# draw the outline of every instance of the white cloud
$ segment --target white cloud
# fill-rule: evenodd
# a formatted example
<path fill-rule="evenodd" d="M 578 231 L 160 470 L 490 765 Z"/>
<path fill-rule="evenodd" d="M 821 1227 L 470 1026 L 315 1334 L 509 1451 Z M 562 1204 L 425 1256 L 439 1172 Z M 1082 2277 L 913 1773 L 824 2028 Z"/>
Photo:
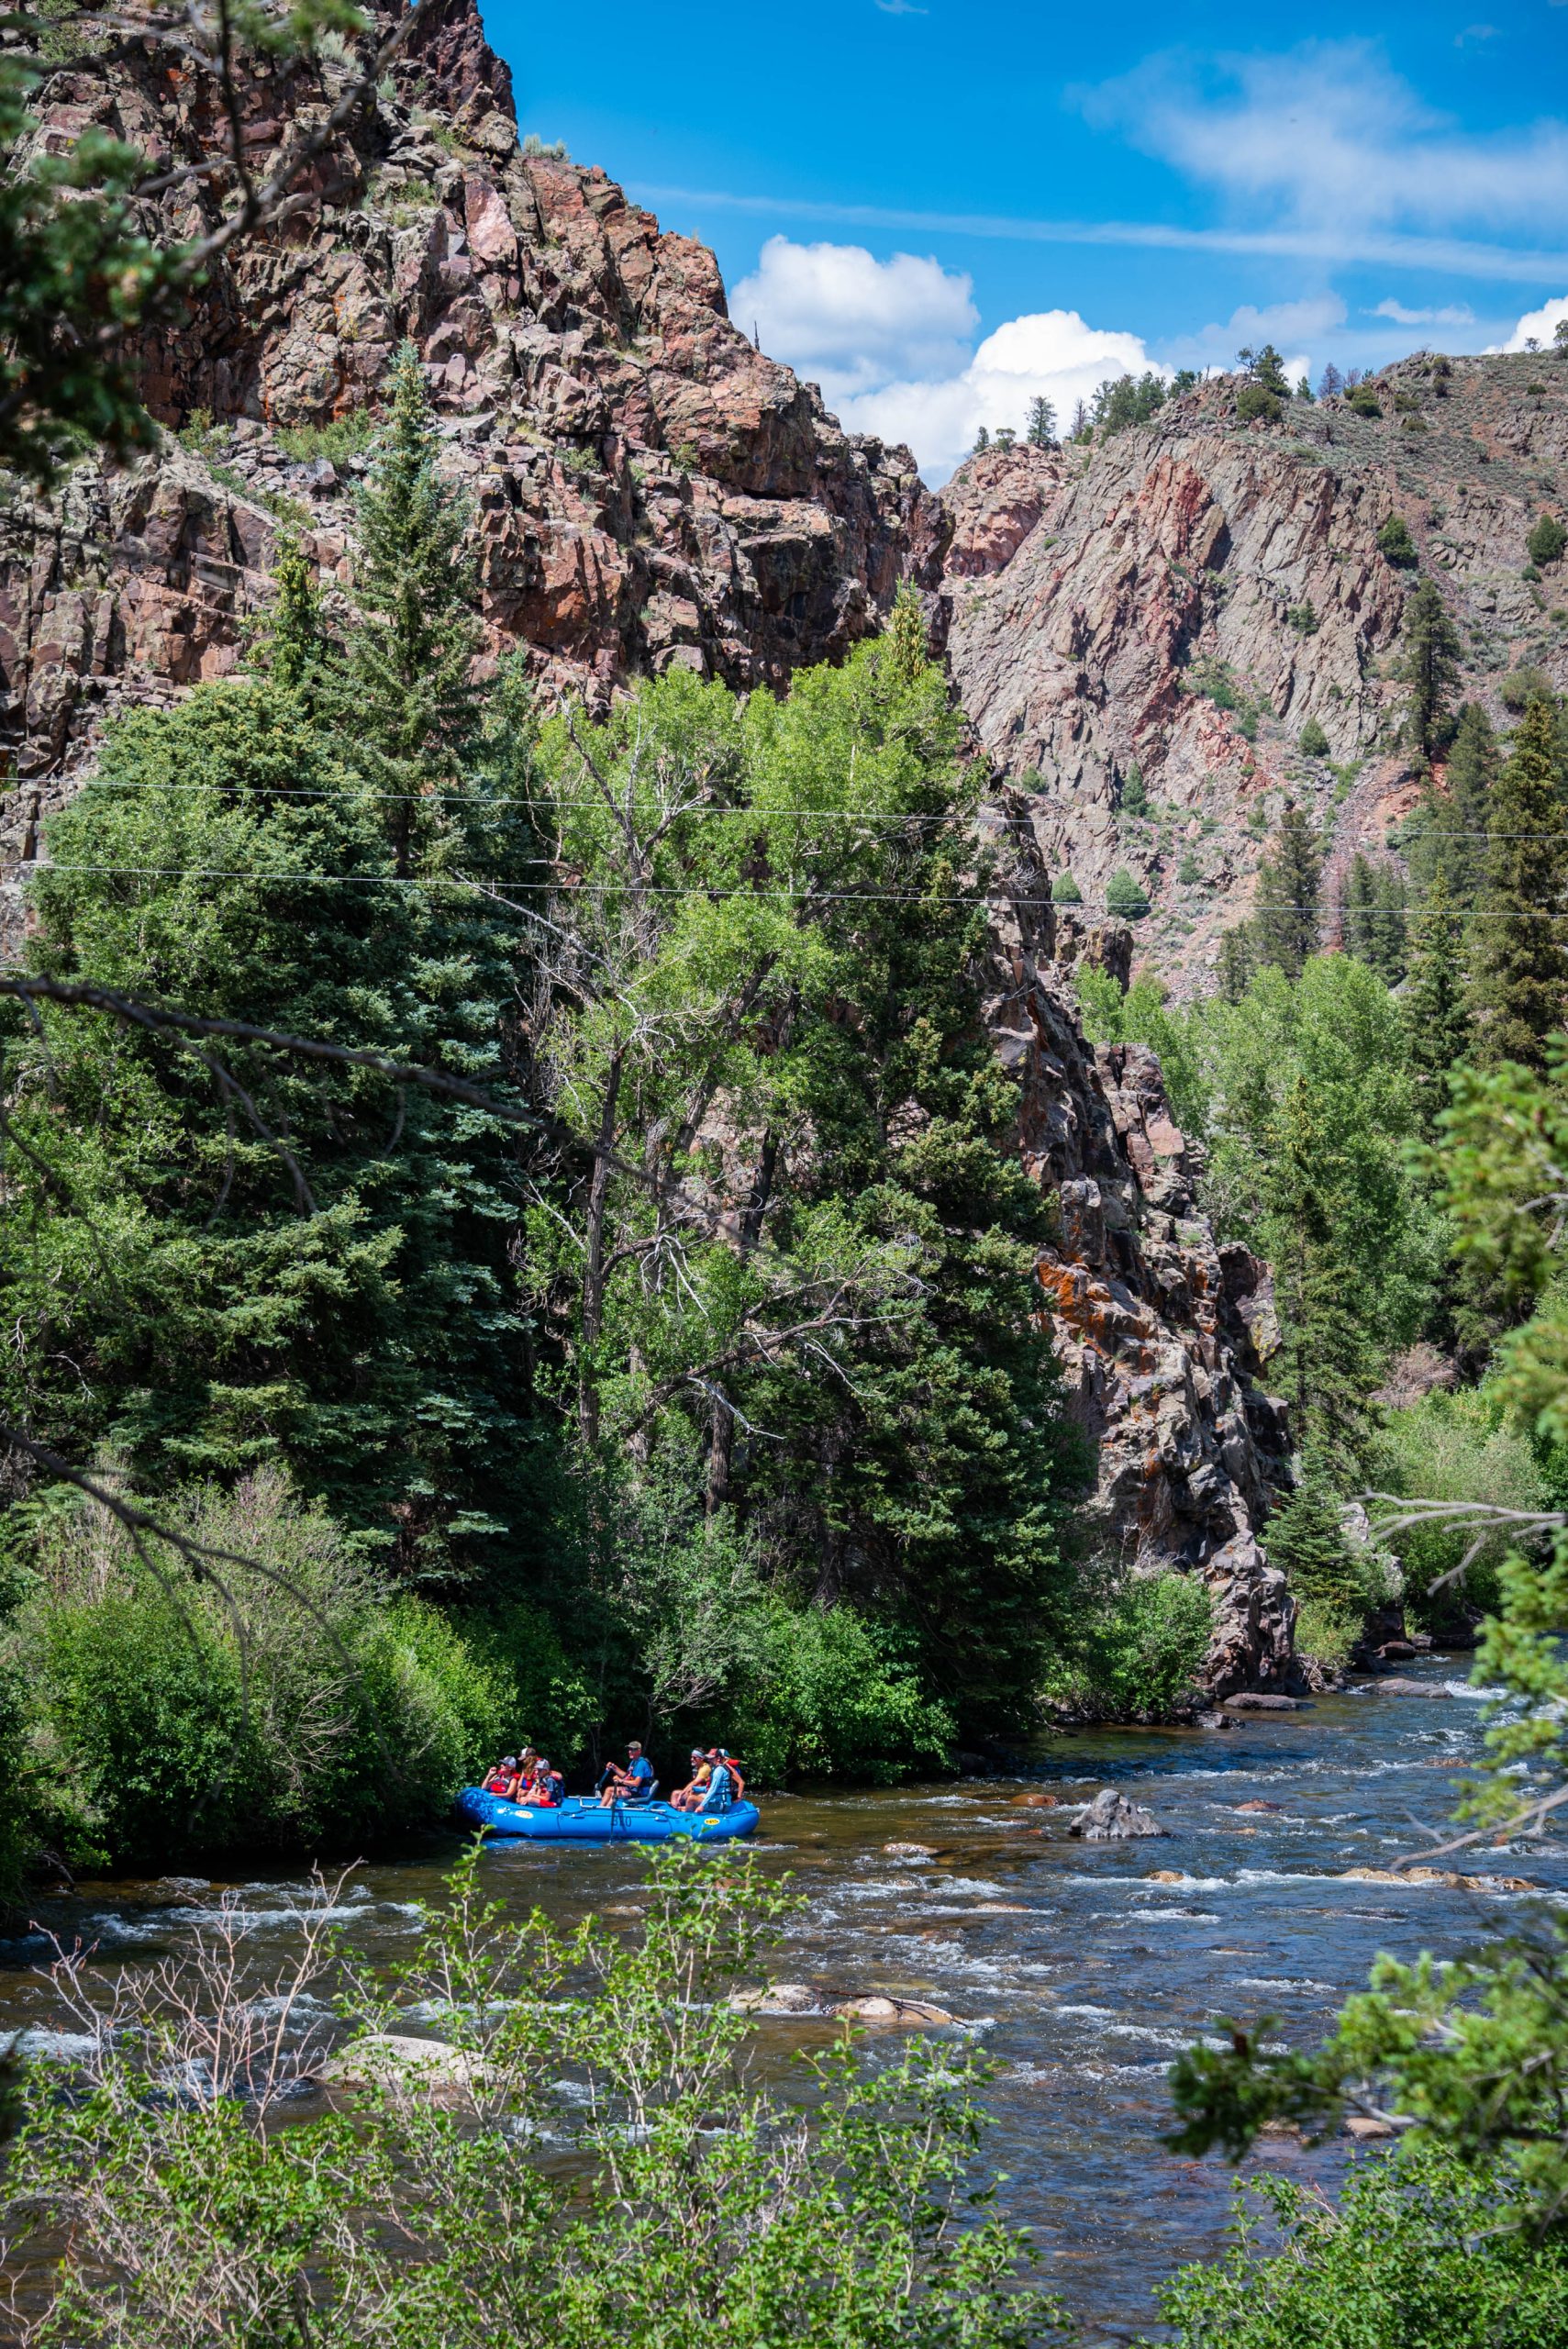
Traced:
<path fill-rule="evenodd" d="M 1010 426 L 1022 432 L 1031 400 L 1040 395 L 1051 401 L 1061 425 L 1069 421 L 1076 400 L 1088 400 L 1101 381 L 1128 373 L 1141 373 L 1153 364 L 1141 338 L 1129 332 L 1092 328 L 1075 312 L 1058 309 L 1009 319 L 982 341 L 968 364 L 946 381 L 894 381 L 842 403 L 840 413 L 847 427 L 912 445 L 924 475 L 934 483 L 944 479 L 972 446 L 979 427 Z"/>
<path fill-rule="evenodd" d="M 1126 129 L 1141 146 L 1230 195 L 1255 222 L 1258 206 L 1267 205 L 1276 217 L 1312 230 L 1335 232 L 1359 247 L 1370 228 L 1398 224 L 1431 228 L 1482 225 L 1498 231 L 1559 224 L 1568 205 L 1568 126 L 1553 118 L 1499 133 L 1469 134 L 1429 108 L 1370 42 L 1309 42 L 1285 54 L 1230 59 L 1206 86 L 1189 61 L 1165 55 L 1081 98 L 1089 117 Z"/>
<path fill-rule="evenodd" d="M 842 399 L 901 375 L 922 377 L 956 372 L 964 362 L 978 319 L 968 275 L 945 272 L 936 260 L 900 252 L 883 262 L 859 245 L 801 244 L 776 235 L 763 245 L 755 272 L 737 284 L 730 298 L 731 315 L 745 328 L 755 322 L 763 348 L 822 386 L 830 400 Z"/>
<path fill-rule="evenodd" d="M 1365 312 L 1367 316 L 1387 318 L 1399 325 L 1408 327 L 1429 325 L 1461 327 L 1475 324 L 1475 314 L 1467 304 L 1455 304 L 1434 307 L 1408 307 L 1390 296 Z"/>
<path fill-rule="evenodd" d="M 1555 328 L 1559 322 L 1568 318 L 1568 295 L 1549 298 L 1539 309 L 1522 315 L 1508 340 L 1498 344 L 1487 346 L 1489 352 L 1517 352 L 1524 351 L 1529 340 L 1533 340 L 1546 349 L 1553 345 Z"/>
<path fill-rule="evenodd" d="M 1267 341 L 1295 353 L 1286 364 L 1293 378 L 1310 370 L 1310 348 L 1333 336 L 1344 325 L 1347 314 L 1343 301 L 1334 294 L 1324 294 L 1261 307 L 1250 305 L 1240 306 L 1224 324 L 1211 323 L 1194 333 L 1173 340 L 1169 347 L 1171 357 L 1182 365 L 1230 367 L 1242 347 L 1259 348 Z"/>
<path fill-rule="evenodd" d="M 1040 394 L 1051 399 L 1062 421 L 1108 376 L 1142 372 L 1152 364 L 1142 340 L 1133 333 L 1092 328 L 1074 311 L 1053 310 L 1009 319 L 973 348 L 978 320 L 969 276 L 944 271 L 936 260 L 900 252 L 883 262 L 859 245 L 799 244 L 776 235 L 763 246 L 756 271 L 735 286 L 730 312 L 744 328 L 755 321 L 763 348 L 821 385 L 828 404 L 848 428 L 912 445 L 923 472 L 933 481 L 944 478 L 973 444 L 979 426 L 1024 428 L 1030 401 Z"/>

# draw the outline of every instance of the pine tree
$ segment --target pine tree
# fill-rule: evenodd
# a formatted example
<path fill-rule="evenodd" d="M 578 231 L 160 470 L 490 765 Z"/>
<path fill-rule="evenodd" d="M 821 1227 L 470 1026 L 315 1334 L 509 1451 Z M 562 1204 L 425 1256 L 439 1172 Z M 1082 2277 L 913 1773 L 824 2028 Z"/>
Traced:
<path fill-rule="evenodd" d="M 1307 1461 L 1297 1490 L 1269 1518 L 1265 1538 L 1270 1563 L 1285 1573 L 1297 1603 L 1309 1602 L 1332 1618 L 1353 1619 L 1362 1612 L 1355 1558 L 1344 1526 L 1342 1504 L 1322 1463 L 1315 1457 Z"/>
<path fill-rule="evenodd" d="M 1375 882 L 1373 869 L 1365 855 L 1358 852 L 1342 881 L 1339 899 L 1341 951 L 1371 964 L 1373 958 L 1372 948 L 1375 898 Z"/>
<path fill-rule="evenodd" d="M 1340 1241 L 1332 1186 L 1333 1144 L 1313 1115 L 1307 1080 L 1298 1075 L 1281 1106 L 1264 1183 L 1265 1231 L 1282 1329 L 1279 1375 L 1293 1413 L 1293 1434 L 1299 1448 L 1309 1451 L 1343 1486 L 1356 1476 L 1366 1428 L 1367 1398 L 1376 1382 L 1377 1349 L 1362 1316 L 1362 1286 Z"/>
<path fill-rule="evenodd" d="M 1035 446 L 1047 447 L 1054 445 L 1056 430 L 1056 413 L 1052 403 L 1043 395 L 1036 395 L 1029 404 L 1027 431 L 1029 442 Z"/>
<path fill-rule="evenodd" d="M 1515 734 L 1512 751 L 1492 791 L 1485 886 L 1476 955 L 1477 1058 L 1485 1065 L 1511 1060 L 1540 1071 L 1545 1065 L 1545 1039 L 1563 1019 L 1568 1002 L 1568 924 L 1562 913 L 1568 883 L 1553 712 L 1544 699 L 1532 702 Z"/>
<path fill-rule="evenodd" d="M 1458 679 L 1461 643 L 1438 588 L 1429 577 L 1418 584 L 1406 605 L 1404 623 L 1404 650 L 1399 674 L 1411 689 L 1405 728 L 1407 744 L 1429 767 L 1447 740 L 1450 698 Z"/>
<path fill-rule="evenodd" d="M 1260 867 L 1256 924 L 1259 961 L 1278 965 L 1290 977 L 1298 977 L 1307 959 L 1318 951 L 1322 858 L 1305 812 L 1294 805 L 1287 807 L 1276 839 L 1274 854 Z"/>
<path fill-rule="evenodd" d="M 1476 906 L 1484 883 L 1491 793 L 1498 767 L 1496 746 L 1486 716 L 1478 705 L 1467 703 L 1460 709 L 1443 782 L 1429 770 L 1408 834 L 1409 864 L 1418 896 L 1428 897 L 1440 878 L 1449 904 L 1467 909 Z"/>
<path fill-rule="evenodd" d="M 1370 963 L 1391 989 L 1402 983 L 1408 966 L 1408 944 L 1407 913 L 1407 891 L 1404 878 L 1392 864 L 1385 863 L 1374 875 Z"/>
<path fill-rule="evenodd" d="M 1467 703 L 1460 709 L 1448 764 L 1446 779 L 1456 836 L 1456 898 L 1466 907 L 1474 905 L 1485 881 L 1492 794 L 1500 765 L 1496 740 L 1485 710 L 1478 704 Z"/>
<path fill-rule="evenodd" d="M 1253 925 L 1243 923 L 1225 932 L 1221 940 L 1217 968 L 1218 991 L 1222 1000 L 1232 1006 L 1239 1005 L 1244 997 L 1257 968 L 1257 955 Z"/>
<path fill-rule="evenodd" d="M 980 453 L 989 447 L 991 437 L 987 427 L 982 423 L 978 428 L 971 454 Z"/>
<path fill-rule="evenodd" d="M 1451 1071 L 1469 1052 L 1472 1031 L 1464 965 L 1464 924 L 1456 912 L 1443 872 L 1439 869 L 1411 925 L 1412 951 L 1409 982 L 1400 1003 L 1407 1039 L 1409 1066 L 1417 1092 L 1421 1130 L 1428 1141 L 1437 1139 L 1440 1119 L 1451 1101 Z"/>
<path fill-rule="evenodd" d="M 373 469 L 356 507 L 357 550 L 351 582 L 357 618 L 347 641 L 335 712 L 351 755 L 385 797 L 397 874 L 405 878 L 426 864 L 442 829 L 436 796 L 461 783 L 463 762 L 475 747 L 481 696 L 471 674 L 482 642 L 472 567 L 463 555 L 468 506 L 438 471 L 440 436 L 419 361 L 412 345 L 404 345 L 394 364 L 392 414 L 376 444 Z"/>
<path fill-rule="evenodd" d="M 286 535 L 280 540 L 274 574 L 277 592 L 273 604 L 256 631 L 250 652 L 250 665 L 270 675 L 277 685 L 310 699 L 329 651 L 323 615 L 323 598 L 297 540 Z"/>

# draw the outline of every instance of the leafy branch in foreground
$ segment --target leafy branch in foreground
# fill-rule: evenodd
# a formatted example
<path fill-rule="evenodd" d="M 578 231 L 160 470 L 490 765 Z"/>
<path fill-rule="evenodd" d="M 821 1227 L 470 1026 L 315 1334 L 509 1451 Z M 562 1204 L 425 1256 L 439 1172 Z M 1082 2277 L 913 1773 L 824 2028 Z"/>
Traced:
<path fill-rule="evenodd" d="M 462 2349 L 505 2337 L 529 2349 L 596 2349 L 608 2337 L 665 2349 L 767 2349 L 782 2340 L 832 2341 L 852 2349 L 1017 2349 L 1064 2332 L 1061 2310 L 1025 2278 L 1023 2241 L 995 2214 L 991 2184 L 974 2170 L 987 2066 L 966 2049 L 921 2041 L 887 2065 L 864 2066 L 851 2040 L 800 2065 L 796 2094 L 765 2084 L 749 2058 L 754 2022 L 729 2002 L 796 1905 L 751 1863 L 673 1852 L 650 1865 L 646 1930 L 635 1945 L 592 1920 L 568 1934 L 536 1913 L 514 1924 L 481 1895 L 475 1853 L 460 1865 L 390 1985 L 372 1979 L 323 1928 L 339 1897 L 320 1887 L 294 1965 L 263 1980 L 230 1917 L 203 1929 L 189 1963 L 109 1986 L 69 1957 L 55 1971 L 88 2043 L 67 2099 L 42 2070 L 30 2076 L 1 2221 L 10 2278 L 51 2244 L 34 2345 L 136 2342 L 139 2349 L 187 2349 L 192 2339 L 341 2340 Z M 321 2067 L 320 2000 L 332 1996 L 353 2036 L 336 2055 L 337 2109 L 272 2127 Z"/>

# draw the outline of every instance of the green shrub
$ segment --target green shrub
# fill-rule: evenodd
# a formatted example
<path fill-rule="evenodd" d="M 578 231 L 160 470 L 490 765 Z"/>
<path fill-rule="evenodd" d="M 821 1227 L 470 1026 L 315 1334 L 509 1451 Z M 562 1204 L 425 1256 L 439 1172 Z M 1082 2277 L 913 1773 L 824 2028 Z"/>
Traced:
<path fill-rule="evenodd" d="M 1532 701 L 1550 697 L 1551 693 L 1551 680 L 1541 669 L 1532 665 L 1523 665 L 1508 673 L 1499 680 L 1498 694 L 1505 707 L 1516 715 L 1523 712 Z"/>
<path fill-rule="evenodd" d="M 1083 1605 L 1049 1671 L 1043 1694 L 1054 1707 L 1078 1717 L 1159 1721 L 1169 1719 L 1195 1698 L 1197 1676 L 1213 1633 L 1213 1603 L 1206 1586 L 1196 1577 L 1175 1573 L 1129 1578 Z"/>
<path fill-rule="evenodd" d="M 457 1788 L 512 1727 L 516 1683 L 473 1652 L 430 1606 L 412 1597 L 380 1602 L 341 1531 L 318 1508 L 295 1502 L 278 1471 L 266 1470 L 228 1494 L 200 1487 L 170 1505 L 183 1530 L 218 1550 L 260 1562 L 265 1576 L 231 1565 L 196 1584 L 172 1552 L 139 1558 L 115 1520 L 93 1507 L 42 1539 L 39 1586 L 13 1620 L 11 1655 L 26 1687 L 36 1827 L 81 1860 L 119 1865 L 251 1849 L 343 1848 L 441 1816 Z"/>
<path fill-rule="evenodd" d="M 1194 853 L 1190 851 L 1184 854 L 1177 874 L 1179 885 L 1185 886 L 1196 885 L 1203 878 L 1201 868 Z"/>
<path fill-rule="evenodd" d="M 295 462 L 308 462 L 321 456 L 337 464 L 369 449 L 373 434 L 373 423 L 367 411 L 361 408 L 335 417 L 324 426 L 305 426 L 280 429 L 275 437 L 284 453 Z"/>
<path fill-rule="evenodd" d="M 41 2343 L 246 2344 L 248 2349 L 379 2343 L 385 2349 L 599 2349 L 609 2340 L 656 2349 L 758 2349 L 792 2341 L 854 2349 L 1014 2349 L 1072 2338 L 1064 2312 L 1043 2295 L 1028 2238 L 1002 2221 L 976 2158 L 991 2065 L 962 2042 L 918 2037 L 871 2063 L 851 2044 L 823 2050 L 806 2069 L 768 2061 L 748 1993 L 773 1974 L 794 1899 L 745 1854 L 719 1860 L 687 1847 L 651 1855 L 639 1887 L 647 1919 L 632 1941 L 614 1917 L 569 1932 L 518 1904 L 508 1918 L 472 1851 L 434 1907 L 417 1911 L 391 1985 L 347 1942 L 340 1956 L 307 1912 L 258 2013 L 254 1968 L 236 1969 L 214 1931 L 174 1972 L 181 2005 L 146 1971 L 118 1992 L 125 2026 L 90 2037 L 64 2093 L 55 2065 L 28 2078 L 0 2195 L 8 2287 L 27 2290 L 28 2337 Z M 451 2093 L 367 2048 L 369 2076 L 304 2116 L 292 2102 L 305 2071 L 301 2041 L 271 2017 L 325 2019 L 350 2005 L 359 2032 L 406 2033 L 409 2013 L 438 2021 Z"/>
<path fill-rule="evenodd" d="M 1298 606 L 1287 607 L 1286 621 L 1295 631 L 1304 637 L 1309 637 L 1318 632 L 1320 623 L 1315 607 L 1309 599 Z"/>
<path fill-rule="evenodd" d="M 1051 886 L 1051 896 L 1053 903 L 1060 905 L 1080 905 L 1084 902 L 1082 892 L 1070 871 L 1065 871 L 1056 876 Z"/>
<path fill-rule="evenodd" d="M 1568 2242 L 1558 2232 L 1542 2241 L 1522 2220 L 1518 2189 L 1502 2170 L 1483 2163 L 1468 2166 L 1433 2150 L 1410 2148 L 1359 2158 L 1336 2206 L 1312 2186 L 1274 2176 L 1259 2177 L 1239 2191 L 1229 2249 L 1218 2260 L 1187 2267 L 1157 2292 L 1162 2318 L 1174 2329 L 1174 2349 L 1539 2349 L 1568 2338 Z"/>
<path fill-rule="evenodd" d="M 1237 394 L 1236 413 L 1239 422 L 1248 423 L 1257 420 L 1274 422 L 1279 420 L 1283 412 L 1281 399 L 1261 383 L 1247 383 Z"/>
<path fill-rule="evenodd" d="M 1140 769 L 1135 765 L 1129 768 L 1121 786 L 1120 806 L 1123 812 L 1132 817 L 1144 818 L 1150 814 L 1151 807 L 1147 788 Z"/>
<path fill-rule="evenodd" d="M 1531 529 L 1527 540 L 1527 548 L 1531 562 L 1537 566 L 1551 564 L 1560 559 L 1568 544 L 1568 529 L 1554 516 L 1542 514 Z"/>
<path fill-rule="evenodd" d="M 777 1608 L 768 1638 L 764 1669 L 728 1720 L 728 1742 L 761 1782 L 776 1784 L 794 1775 L 846 1776 L 881 1785 L 947 1765 L 956 1732 L 951 1714 L 923 1689 L 913 1639 L 840 1607 L 797 1611 Z"/>
<path fill-rule="evenodd" d="M 1106 903 L 1107 912 L 1118 919 L 1140 920 L 1151 911 L 1151 902 L 1146 892 L 1126 868 L 1118 868 L 1107 885 Z"/>
<path fill-rule="evenodd" d="M 1418 551 L 1405 518 L 1398 514 L 1391 514 L 1377 531 L 1377 545 L 1385 561 L 1395 567 L 1413 568 L 1418 561 Z"/>
<path fill-rule="evenodd" d="M 1312 758 L 1322 758 L 1328 756 L 1330 747 L 1329 739 L 1319 721 L 1315 718 L 1308 718 L 1298 737 L 1298 748 L 1302 755 Z"/>
<path fill-rule="evenodd" d="M 1374 388 L 1369 384 L 1362 384 L 1352 387 L 1346 395 L 1348 405 L 1356 415 L 1368 418 L 1380 418 L 1383 411 Z"/>
<path fill-rule="evenodd" d="M 1371 1463 L 1372 1483 L 1396 1494 L 1441 1501 L 1481 1502 L 1526 1510 L 1554 1505 L 1543 1490 L 1541 1474 L 1529 1442 L 1507 1423 L 1497 1397 L 1485 1387 L 1477 1390 L 1437 1391 L 1407 1408 L 1389 1411 L 1376 1438 Z M 1461 1564 L 1474 1534 L 1434 1527 L 1409 1529 L 1397 1537 L 1408 1605 L 1422 1626 L 1437 1632 L 1467 1605 L 1491 1611 L 1498 1600 L 1497 1569 L 1509 1544 L 1501 1537 L 1484 1543 L 1461 1586 L 1433 1591 L 1433 1583 Z"/>

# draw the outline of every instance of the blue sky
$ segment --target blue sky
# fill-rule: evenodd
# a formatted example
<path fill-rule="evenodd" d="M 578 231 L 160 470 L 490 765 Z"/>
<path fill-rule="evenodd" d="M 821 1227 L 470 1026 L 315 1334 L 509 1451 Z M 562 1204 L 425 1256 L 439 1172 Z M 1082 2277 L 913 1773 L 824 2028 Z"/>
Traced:
<path fill-rule="evenodd" d="M 1123 366 L 1227 363 L 1240 343 L 1272 339 L 1294 362 L 1372 365 L 1418 347 L 1476 351 L 1541 332 L 1568 309 L 1568 0 L 1427 0 L 1372 13 L 1326 0 L 1309 17 L 1232 5 L 1055 8 L 984 0 L 792 0 L 787 8 L 598 0 L 590 14 L 490 0 L 486 29 L 514 70 L 520 123 L 603 167 L 671 227 L 717 249 L 738 319 L 822 387 L 847 423 L 911 440 L 929 479 L 941 479 L 982 423 L 1021 422 L 1028 397 L 1043 389 L 1059 408 Z"/>

